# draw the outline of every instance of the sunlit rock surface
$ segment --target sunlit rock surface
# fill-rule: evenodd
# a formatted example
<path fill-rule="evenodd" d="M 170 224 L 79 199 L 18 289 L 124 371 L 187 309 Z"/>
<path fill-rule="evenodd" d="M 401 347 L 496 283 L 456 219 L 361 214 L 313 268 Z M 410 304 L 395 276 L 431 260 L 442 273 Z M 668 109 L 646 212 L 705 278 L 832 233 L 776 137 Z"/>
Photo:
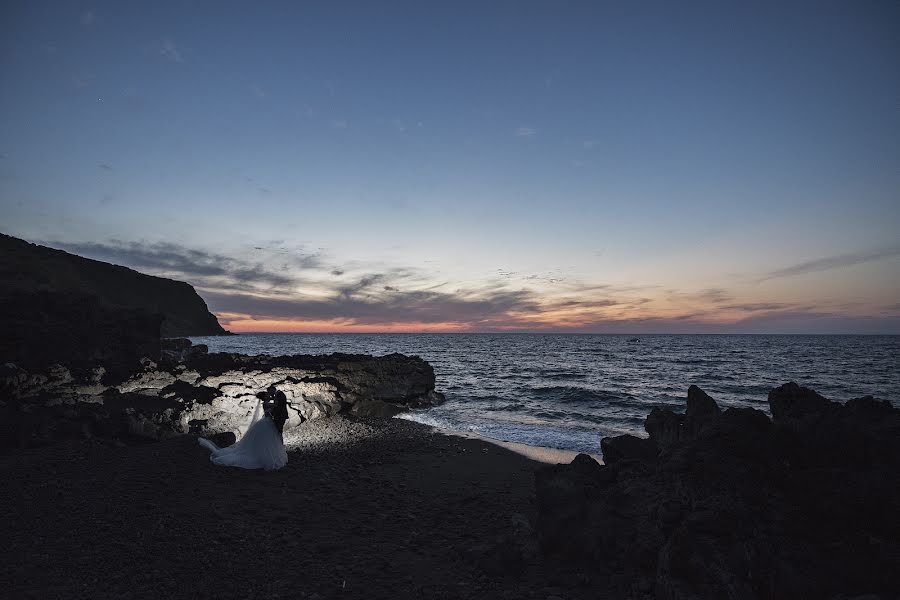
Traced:
<path fill-rule="evenodd" d="M 76 372 L 58 364 L 42 372 L 30 372 L 8 363 L 0 375 L 0 410 L 4 411 L 2 445 L 10 447 L 47 443 L 60 439 L 97 436 L 160 439 L 183 433 L 210 435 L 230 432 L 240 438 L 258 401 L 272 384 L 287 396 L 289 418 L 285 426 L 285 434 L 309 420 L 344 414 L 364 416 L 390 416 L 408 408 L 434 405 L 443 401 L 443 396 L 434 389 L 435 379 L 432 367 L 421 358 L 395 354 L 380 357 L 340 354 L 317 356 L 250 356 L 234 354 L 207 354 L 205 350 L 178 354 L 187 357 L 183 362 L 143 360 L 141 370 L 118 382 L 101 367 Z"/>

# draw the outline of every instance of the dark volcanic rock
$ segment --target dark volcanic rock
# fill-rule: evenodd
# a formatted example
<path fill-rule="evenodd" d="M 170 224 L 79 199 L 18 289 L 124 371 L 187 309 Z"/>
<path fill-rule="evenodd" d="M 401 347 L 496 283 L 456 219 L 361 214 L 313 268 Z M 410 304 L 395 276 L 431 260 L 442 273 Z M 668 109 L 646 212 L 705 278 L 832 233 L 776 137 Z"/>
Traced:
<path fill-rule="evenodd" d="M 713 417 L 719 414 L 720 410 L 715 400 L 696 385 L 691 385 L 688 390 L 686 410 L 686 417 L 701 418 L 709 416 Z"/>
<path fill-rule="evenodd" d="M 649 589 L 655 598 L 848 598 L 873 594 L 880 598 L 897 597 L 900 577 L 894 565 L 900 563 L 900 410 L 872 397 L 857 398 L 842 405 L 792 383 L 773 390 L 769 397 L 774 420 L 754 408 L 732 408 L 722 412 L 708 395 L 691 386 L 685 415 L 655 409 L 645 422 L 650 440 L 622 436 L 602 441 L 608 465 L 588 465 L 581 457 L 570 465 L 552 467 L 536 474 L 537 532 L 544 551 L 580 565 L 586 575 L 613 572 L 622 597 L 646 597 Z M 653 444 L 662 449 L 658 456 L 643 452 Z"/>
<path fill-rule="evenodd" d="M 172 364 L 182 363 L 199 355 L 208 353 L 208 347 L 204 344 L 200 344 L 194 345 L 189 339 L 183 338 L 166 338 L 161 341 L 161 347 L 160 358 L 162 362 Z"/>
<path fill-rule="evenodd" d="M 162 319 L 157 336 L 171 337 L 178 336 L 215 335 L 226 333 L 191 286 L 186 283 L 142 274 L 127 268 L 81 257 L 0 234 L 0 298 L 27 297 L 38 293 L 59 294 L 59 298 L 92 297 L 107 310 L 124 309 L 160 315 Z M 54 299 L 54 311 L 43 311 L 43 327 L 60 331 L 80 316 L 77 308 L 72 312 L 63 312 L 65 300 Z M 0 328 L 5 330 L 11 325 L 21 327 L 27 323 L 23 319 L 35 315 L 33 311 L 0 314 Z M 3 360 L 19 360 L 16 355 L 3 355 Z M 27 321 L 41 326 L 42 320 Z M 56 340 L 44 339 L 44 343 L 49 344 Z"/>
<path fill-rule="evenodd" d="M 695 439 L 705 430 L 712 428 L 717 424 L 722 413 L 715 401 L 698 387 L 691 385 L 688 391 L 687 408 L 685 414 L 677 414 L 667 409 L 653 409 L 645 421 L 645 429 L 653 441 L 661 448 L 667 448 L 679 442 L 687 441 Z"/>
<path fill-rule="evenodd" d="M 624 459 L 651 460 L 656 458 L 659 452 L 657 445 L 653 440 L 645 438 L 641 438 L 631 435 L 620 435 L 622 436 L 608 437 L 601 439 L 601 448 L 604 462 L 609 465 Z"/>
<path fill-rule="evenodd" d="M 552 465 L 535 472 L 536 499 L 542 521 L 540 535 L 541 544 L 546 550 L 563 554 L 573 551 L 577 554 L 596 555 L 602 551 L 603 536 L 581 526 L 589 521 L 592 500 L 600 495 L 600 491 L 610 480 L 611 472 L 603 469 L 590 455 L 580 454 L 568 465 Z"/>
<path fill-rule="evenodd" d="M 87 368 L 100 364 L 111 370 L 127 372 L 137 367 L 137 361 L 143 356 L 158 356 L 160 351 L 159 329 L 162 318 L 159 314 L 136 308 L 117 307 L 102 303 L 96 296 L 45 291 L 3 293 L 0 289 L 0 358 L 27 369 L 37 369 L 56 363 L 64 363 L 75 368 Z"/>
<path fill-rule="evenodd" d="M 824 411 L 830 408 L 832 403 L 813 390 L 799 386 L 795 383 L 791 382 L 769 391 L 768 399 L 773 419 L 801 419 L 807 416 L 817 417 Z"/>
<path fill-rule="evenodd" d="M 682 439 L 682 426 L 684 419 L 684 414 L 677 414 L 670 410 L 654 408 L 645 420 L 644 428 L 652 439 L 658 444 L 660 448 L 667 448 L 675 444 Z"/>
<path fill-rule="evenodd" d="M 5 367 L 0 378 L 0 393 L 7 415 L 1 446 L 17 446 L 48 443 L 61 439 L 98 436 L 109 437 L 133 436 L 158 440 L 185 432 L 209 436 L 219 433 L 242 434 L 259 399 L 271 385 L 286 395 L 288 416 L 284 431 L 286 439 L 294 428 L 309 420 L 345 413 L 361 416 L 391 416 L 408 408 L 438 404 L 444 397 L 434 390 L 435 379 L 432 367 L 420 358 L 396 354 L 380 357 L 340 354 L 317 356 L 255 356 L 199 353 L 188 353 L 185 362 L 160 364 L 145 359 L 143 370 L 123 378 L 112 377 L 102 368 L 78 372 L 59 366 L 33 373 L 14 367 Z M 191 347 L 179 341 L 176 345 L 183 354 Z"/>

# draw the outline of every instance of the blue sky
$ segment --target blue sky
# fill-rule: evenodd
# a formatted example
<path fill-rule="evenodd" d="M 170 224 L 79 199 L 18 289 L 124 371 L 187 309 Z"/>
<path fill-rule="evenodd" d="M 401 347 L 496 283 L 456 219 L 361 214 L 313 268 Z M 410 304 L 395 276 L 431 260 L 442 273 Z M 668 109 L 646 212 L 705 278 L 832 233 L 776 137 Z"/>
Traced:
<path fill-rule="evenodd" d="M 226 325 L 238 330 L 382 331 L 475 330 L 841 332 L 900 332 L 900 8 L 895 2 L 774 2 L 751 6 L 721 2 L 313 3 L 185 2 L 129 3 L 5 2 L 0 17 L 0 200 L 4 233 L 193 283 Z"/>

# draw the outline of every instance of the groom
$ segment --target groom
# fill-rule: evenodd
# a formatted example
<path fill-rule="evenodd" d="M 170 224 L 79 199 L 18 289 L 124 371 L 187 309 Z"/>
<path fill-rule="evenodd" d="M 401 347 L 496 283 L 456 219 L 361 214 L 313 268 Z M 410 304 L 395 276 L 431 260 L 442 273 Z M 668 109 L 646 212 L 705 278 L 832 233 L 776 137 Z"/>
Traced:
<path fill-rule="evenodd" d="M 267 394 L 267 400 L 273 402 L 271 417 L 279 434 L 283 439 L 283 427 L 288 418 L 286 395 L 273 384 L 268 387 Z"/>

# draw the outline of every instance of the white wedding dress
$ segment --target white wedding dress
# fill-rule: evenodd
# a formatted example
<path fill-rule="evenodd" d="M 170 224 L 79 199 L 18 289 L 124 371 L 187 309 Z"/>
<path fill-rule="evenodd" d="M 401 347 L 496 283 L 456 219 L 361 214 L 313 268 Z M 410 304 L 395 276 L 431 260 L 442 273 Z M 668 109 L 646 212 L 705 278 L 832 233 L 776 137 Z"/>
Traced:
<path fill-rule="evenodd" d="M 225 448 L 220 448 L 211 441 L 205 438 L 199 438 L 199 444 L 212 452 L 210 459 L 215 465 L 237 467 L 247 469 L 255 469 L 276 470 L 286 466 L 288 459 L 282 440 L 272 419 L 267 416 L 263 416 L 262 404 L 260 400 L 255 409 L 246 433 L 234 444 Z"/>

